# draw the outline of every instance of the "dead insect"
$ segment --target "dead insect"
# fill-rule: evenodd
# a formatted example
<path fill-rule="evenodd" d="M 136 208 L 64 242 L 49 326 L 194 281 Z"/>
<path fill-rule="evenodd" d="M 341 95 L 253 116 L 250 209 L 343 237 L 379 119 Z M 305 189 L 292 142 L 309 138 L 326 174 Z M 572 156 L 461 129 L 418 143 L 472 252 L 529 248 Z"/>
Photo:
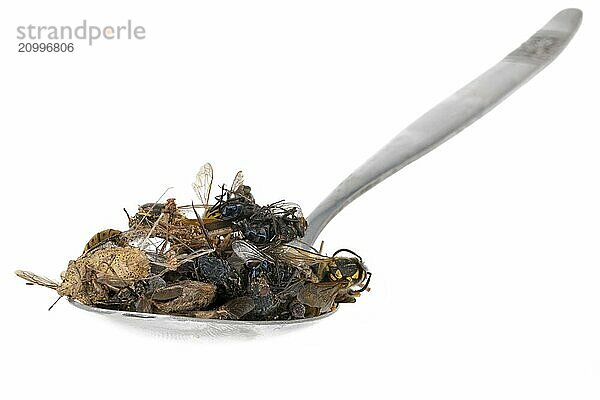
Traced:
<path fill-rule="evenodd" d="M 344 281 L 353 287 L 361 286 L 354 291 L 359 293 L 367 289 L 370 279 L 371 273 L 366 268 L 361 257 L 351 250 L 345 249 L 341 249 L 335 252 L 331 257 L 320 254 L 316 250 L 312 251 L 289 245 L 281 245 L 268 249 L 268 253 L 273 257 L 279 259 L 305 271 L 308 269 L 314 274 L 312 281 L 315 283 L 323 281 Z M 338 255 L 345 252 L 350 253 L 352 257 L 344 257 Z"/>
<path fill-rule="evenodd" d="M 305 317 L 306 313 L 306 307 L 304 304 L 297 300 L 292 300 L 289 304 L 288 306 L 288 310 L 292 318 L 296 319 L 300 319 Z"/>
<path fill-rule="evenodd" d="M 84 254 L 93 249 L 109 241 L 114 239 L 119 236 L 122 232 L 118 230 L 112 229 L 106 229 L 95 234 L 86 244 L 84 248 L 83 253 Z"/>
<path fill-rule="evenodd" d="M 110 287 L 124 287 L 148 276 L 150 269 L 149 260 L 143 251 L 133 247 L 110 247 L 97 250 L 82 256 L 76 260 L 70 261 L 66 270 L 61 273 L 62 282 L 58 283 L 26 271 L 16 271 L 16 274 L 32 283 L 55 289 L 60 296 L 67 296 L 88 305 L 107 300 L 109 296 Z"/>
<path fill-rule="evenodd" d="M 208 256 L 197 258 L 194 262 L 194 266 L 198 274 L 198 279 L 205 281 L 211 282 L 223 289 L 223 292 L 233 295 L 238 294 L 241 290 L 241 278 L 237 270 L 230 265 L 228 261 L 214 256 L 208 255 Z"/>
<path fill-rule="evenodd" d="M 189 315 L 198 318 L 233 320 L 237 320 L 241 319 L 253 310 L 255 306 L 253 299 L 248 296 L 234 298 L 214 310 L 202 311 L 196 311 L 189 313 Z"/>
<path fill-rule="evenodd" d="M 153 305 L 157 309 L 159 313 L 174 314 L 198 310 L 204 310 L 213 303 L 216 293 L 216 285 L 209 283 L 185 280 L 173 283 L 157 290 L 153 293 L 150 299 Z"/>
<path fill-rule="evenodd" d="M 300 303 L 318 310 L 317 314 L 330 311 L 335 308 L 336 303 L 353 303 L 360 294 L 367 289 L 370 282 L 371 274 L 365 267 L 361 257 L 351 250 L 341 249 L 335 252 L 331 257 L 325 256 L 315 251 L 311 251 L 288 245 L 280 245 L 269 250 L 272 257 L 294 266 L 305 273 L 307 281 L 297 289 L 297 298 Z M 350 253 L 350 257 L 339 256 L 343 253 Z"/>
<path fill-rule="evenodd" d="M 240 170 L 229 188 L 221 185 L 221 192 L 210 205 L 213 174 L 212 166 L 207 163 L 200 168 L 192 185 L 200 204 L 179 207 L 173 197 L 161 202 L 166 191 L 153 203 L 143 204 L 132 218 L 128 213 L 129 230 L 108 229 L 97 233 L 86 243 L 83 255 L 69 263 L 60 283 L 22 270 L 16 274 L 30 283 L 52 288 L 61 296 L 67 296 L 86 305 L 117 310 L 223 319 L 278 320 L 314 317 L 334 309 L 338 303 L 353 302 L 368 287 L 371 275 L 366 269 L 361 257 L 349 250 L 338 250 L 330 258 L 319 252 L 285 244 L 303 237 L 308 225 L 298 204 L 281 201 L 264 206 L 257 204 Z"/>
<path fill-rule="evenodd" d="M 133 217 L 129 218 L 129 228 L 136 229 L 142 227 L 151 227 L 162 214 L 164 207 L 164 203 L 146 203 L 139 206 L 137 213 Z"/>
<path fill-rule="evenodd" d="M 306 220 L 304 218 L 300 206 L 294 203 L 281 201 L 267 206 L 255 208 L 253 213 L 246 218 L 236 222 L 246 239 L 256 244 L 279 243 L 287 243 L 293 240 L 301 238 L 305 233 L 307 226 Z"/>
<path fill-rule="evenodd" d="M 250 243 L 242 240 L 237 240 L 232 243 L 232 250 L 244 263 L 248 271 L 248 288 L 247 292 L 254 302 L 254 312 L 260 315 L 265 316 L 271 313 L 277 306 L 279 302 L 269 283 L 267 276 L 274 265 L 274 260 L 263 254 L 257 247 Z"/>
<path fill-rule="evenodd" d="M 299 289 L 297 300 L 302 304 L 319 309 L 320 313 L 328 312 L 332 310 L 336 301 L 338 298 L 345 286 L 345 282 L 330 282 L 314 283 L 308 282 Z"/>
<path fill-rule="evenodd" d="M 148 313 L 152 312 L 152 305 L 150 299 L 154 293 L 160 289 L 165 288 L 168 284 L 159 276 L 153 275 L 143 279 L 139 280 L 128 286 L 112 286 L 111 291 L 107 300 L 97 302 L 93 305 L 98 307 L 118 310 L 144 312 Z"/>

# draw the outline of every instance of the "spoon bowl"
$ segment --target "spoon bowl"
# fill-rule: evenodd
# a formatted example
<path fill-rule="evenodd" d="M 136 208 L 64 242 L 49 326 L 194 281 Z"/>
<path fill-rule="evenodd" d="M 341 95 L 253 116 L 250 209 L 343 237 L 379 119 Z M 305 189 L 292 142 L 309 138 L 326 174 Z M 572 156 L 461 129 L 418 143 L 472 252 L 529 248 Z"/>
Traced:
<path fill-rule="evenodd" d="M 253 338 L 266 335 L 286 333 L 309 326 L 335 313 L 335 310 L 315 317 L 298 320 L 266 321 L 237 321 L 195 318 L 182 316 L 131 312 L 103 309 L 86 305 L 72 299 L 68 299 L 70 304 L 85 311 L 101 315 L 117 323 L 122 324 L 138 329 L 150 332 L 151 334 L 176 338 L 188 337 L 207 338 L 225 337 L 246 338 Z"/>

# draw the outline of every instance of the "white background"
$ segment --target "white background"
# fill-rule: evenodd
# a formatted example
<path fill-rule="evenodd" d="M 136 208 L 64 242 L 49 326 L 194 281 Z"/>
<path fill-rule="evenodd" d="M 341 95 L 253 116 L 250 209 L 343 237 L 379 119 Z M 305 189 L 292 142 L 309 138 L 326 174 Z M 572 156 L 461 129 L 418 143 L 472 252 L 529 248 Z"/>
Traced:
<path fill-rule="evenodd" d="M 565 399 L 597 399 L 600 395 L 600 194 L 598 188 L 598 48 L 600 8 L 595 1 L 453 1 L 449 2 L 249 1 L 115 1 L 83 3 L 79 1 L 23 1 L 3 5 L 0 14 L 1 151 L 2 196 L 0 281 L 2 393 L 39 398 L 233 398 L 389 397 L 413 399 Z M 242 168 L 258 200 L 266 203 L 284 198 L 302 204 L 307 214 L 338 182 L 406 125 L 509 53 L 562 8 L 579 6 L 584 12 L 583 26 L 569 47 L 551 66 L 470 128 L 366 194 L 341 213 L 322 234 L 328 252 L 344 246 L 361 253 L 373 272 L 372 291 L 315 326 L 290 333 L 249 340 L 170 339 L 119 326 L 60 302 L 50 313 L 45 310 L 57 297 L 48 289 L 25 286 L 12 272 L 19 267 L 56 278 L 91 235 L 104 228 L 126 228 L 123 206 L 134 212 L 138 204 L 154 200 L 168 185 L 182 203 L 193 199 L 190 182 L 201 163 L 212 161 L 218 182 L 227 182 Z M 141 41 L 98 41 L 92 46 L 76 41 L 73 54 L 17 54 L 17 25 L 79 25 L 84 18 L 96 25 L 143 24 L 148 37 Z"/>

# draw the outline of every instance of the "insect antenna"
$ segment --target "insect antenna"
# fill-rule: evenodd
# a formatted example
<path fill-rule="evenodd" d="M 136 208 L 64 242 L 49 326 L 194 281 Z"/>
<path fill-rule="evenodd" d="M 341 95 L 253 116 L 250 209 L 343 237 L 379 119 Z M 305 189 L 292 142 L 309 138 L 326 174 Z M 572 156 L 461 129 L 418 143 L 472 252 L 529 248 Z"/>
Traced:
<path fill-rule="evenodd" d="M 131 218 L 129 213 L 128 212 L 126 208 L 123 208 L 123 210 L 127 216 L 129 222 L 131 222 Z"/>
<path fill-rule="evenodd" d="M 347 249 L 339 249 L 331 256 L 334 257 L 338 254 L 342 252 L 347 252 L 353 255 L 358 258 L 361 263 L 363 262 L 362 259 L 358 254 L 351 250 Z"/>
<path fill-rule="evenodd" d="M 48 311 L 50 311 L 58 302 L 63 296 L 61 296 L 63 295 L 59 296 L 57 300 L 48 308 Z"/>

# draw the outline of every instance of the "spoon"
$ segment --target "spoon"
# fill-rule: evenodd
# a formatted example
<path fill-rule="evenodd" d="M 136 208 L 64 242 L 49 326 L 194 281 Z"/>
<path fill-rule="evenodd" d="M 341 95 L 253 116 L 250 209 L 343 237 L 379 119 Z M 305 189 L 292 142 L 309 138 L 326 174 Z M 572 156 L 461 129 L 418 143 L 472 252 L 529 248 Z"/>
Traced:
<path fill-rule="evenodd" d="M 579 27 L 583 13 L 577 9 L 565 9 L 557 14 L 528 40 L 494 66 L 423 115 L 401 132 L 338 185 L 316 208 L 308 217 L 309 227 L 302 241 L 308 245 L 313 245 L 317 237 L 329 222 L 344 208 L 361 195 L 385 179 L 455 135 L 481 117 L 553 61 L 569 43 Z M 244 336 L 249 337 L 284 329 L 304 327 L 333 314 L 329 312 L 318 317 L 285 321 L 229 321 L 107 310 L 84 305 L 71 299 L 72 304 L 87 311 L 91 311 L 111 317 L 116 321 L 147 329 L 154 333 L 178 336 Z"/>

